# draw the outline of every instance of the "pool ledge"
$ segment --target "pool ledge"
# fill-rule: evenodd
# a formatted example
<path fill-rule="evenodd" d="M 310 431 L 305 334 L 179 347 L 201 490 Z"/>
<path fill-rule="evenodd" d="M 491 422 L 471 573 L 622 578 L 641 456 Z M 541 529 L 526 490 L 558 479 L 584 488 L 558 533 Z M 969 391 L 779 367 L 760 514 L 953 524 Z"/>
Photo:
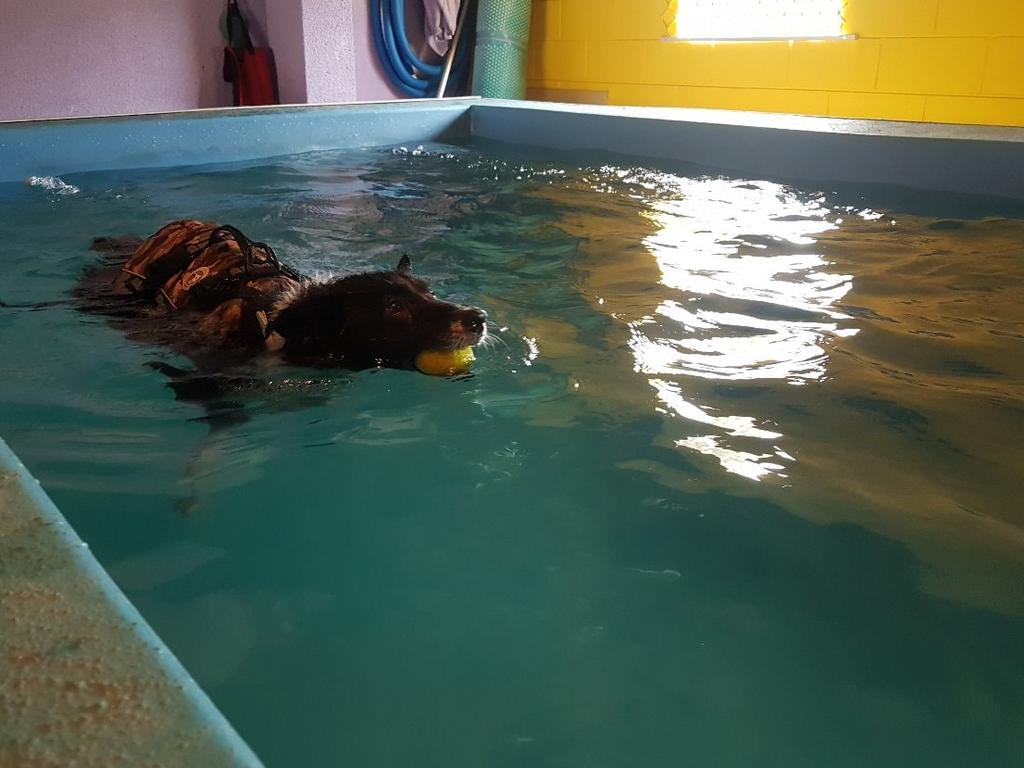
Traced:
<path fill-rule="evenodd" d="M 0 766 L 68 766 L 159 765 L 165 768 L 238 766 L 248 768 L 262 764 L 120 591 L 10 448 L 0 439 Z"/>
<path fill-rule="evenodd" d="M 1024 128 L 834 118 L 703 109 L 601 106 L 484 100 L 470 106 L 472 137 L 567 151 L 601 151 L 664 162 L 682 162 L 741 176 L 796 183 L 881 185 L 924 190 L 1024 199 Z"/>
<path fill-rule="evenodd" d="M 73 174 L 80 172 L 203 165 L 254 160 L 320 150 L 478 139 L 573 152 L 601 151 L 659 164 L 688 163 L 710 170 L 752 178 L 821 185 L 836 183 L 866 184 L 1024 199 L 1024 128 L 975 126 L 819 117 L 704 109 L 602 106 L 457 98 L 328 105 L 302 105 L 200 110 L 175 113 L 0 122 L 0 182 L 23 182 L 30 177 Z"/>
<path fill-rule="evenodd" d="M 33 176 L 42 177 L 86 172 L 205 165 L 248 161 L 315 151 L 464 139 L 469 136 L 468 111 L 477 98 L 360 103 L 337 105 L 295 105 L 195 110 L 171 113 L 64 118 L 34 121 L 0 122 L 0 182 L 22 182 Z"/>

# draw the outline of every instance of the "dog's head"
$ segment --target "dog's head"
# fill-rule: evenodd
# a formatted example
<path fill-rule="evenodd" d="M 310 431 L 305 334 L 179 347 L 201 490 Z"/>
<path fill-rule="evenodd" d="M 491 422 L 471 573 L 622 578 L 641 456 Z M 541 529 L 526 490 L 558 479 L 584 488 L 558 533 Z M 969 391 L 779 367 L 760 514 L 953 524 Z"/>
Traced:
<path fill-rule="evenodd" d="M 486 313 L 479 309 L 444 302 L 432 294 L 427 284 L 411 274 L 411 261 L 404 255 L 394 271 L 355 274 L 319 283 L 305 284 L 279 312 L 271 328 L 285 339 L 284 354 L 296 361 L 316 365 L 337 365 L 355 369 L 374 367 L 412 368 L 417 355 L 423 351 L 453 349 L 476 345 L 486 336 Z"/>

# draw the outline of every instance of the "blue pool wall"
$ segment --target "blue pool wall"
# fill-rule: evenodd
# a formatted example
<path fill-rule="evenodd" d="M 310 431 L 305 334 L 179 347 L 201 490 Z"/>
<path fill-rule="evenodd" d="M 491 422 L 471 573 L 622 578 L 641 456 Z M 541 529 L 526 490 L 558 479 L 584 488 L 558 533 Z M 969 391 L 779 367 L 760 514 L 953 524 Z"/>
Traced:
<path fill-rule="evenodd" d="M 465 139 L 469 136 L 468 98 L 316 107 L 272 107 L 200 110 L 176 113 L 0 123 L 0 183 L 23 181 L 32 176 L 56 176 L 93 171 L 175 167 L 246 161 L 319 150 Z"/>
<path fill-rule="evenodd" d="M 0 182 L 22 182 L 32 176 L 61 176 L 90 171 L 171 167 L 254 160 L 309 151 L 476 139 L 545 148 L 554 151 L 601 151 L 671 162 L 693 163 L 755 178 L 876 184 L 1024 199 L 1024 129 L 952 126 L 768 115 L 697 110 L 556 105 L 469 98 L 329 106 L 274 107 L 133 116 L 0 123 Z M 31 512 L 58 529 L 75 578 L 87 580 L 102 592 L 108 607 L 132 627 L 139 642 L 148 649 L 153 669 L 174 679 L 199 721 L 214 732 L 218 746 L 234 765 L 259 765 L 257 759 L 86 549 L 39 486 L 6 445 L 0 442 L 0 471 L 29 497 Z"/>
<path fill-rule="evenodd" d="M 1024 129 L 839 119 L 710 110 L 584 106 L 465 98 L 344 105 L 221 109 L 153 115 L 0 123 L 0 182 L 18 182 L 33 176 L 57 176 L 88 171 L 170 167 L 245 161 L 310 151 L 427 142 L 479 139 L 565 151 L 602 151 L 666 162 L 684 162 L 748 177 L 803 182 L 873 184 L 1024 199 Z"/>
<path fill-rule="evenodd" d="M 716 110 L 563 105 L 486 100 L 470 109 L 472 137 L 567 151 L 602 151 L 648 158 L 655 162 L 682 162 L 750 178 L 798 182 L 864 184 L 1024 199 L 1024 128 L 1012 128 L 843 119 Z"/>

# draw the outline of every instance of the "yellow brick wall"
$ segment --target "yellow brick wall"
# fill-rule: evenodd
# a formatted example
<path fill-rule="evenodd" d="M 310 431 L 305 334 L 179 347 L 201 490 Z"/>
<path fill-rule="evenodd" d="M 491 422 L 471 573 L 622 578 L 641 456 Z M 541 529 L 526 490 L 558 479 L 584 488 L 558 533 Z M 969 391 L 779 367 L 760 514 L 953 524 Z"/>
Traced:
<path fill-rule="evenodd" d="M 685 106 L 885 119 L 1024 126 L 1024 0 L 846 0 L 846 32 L 856 35 L 856 40 L 731 43 L 707 44 L 665 41 L 667 0 L 534 0 L 528 67 L 528 97 L 628 105 Z"/>

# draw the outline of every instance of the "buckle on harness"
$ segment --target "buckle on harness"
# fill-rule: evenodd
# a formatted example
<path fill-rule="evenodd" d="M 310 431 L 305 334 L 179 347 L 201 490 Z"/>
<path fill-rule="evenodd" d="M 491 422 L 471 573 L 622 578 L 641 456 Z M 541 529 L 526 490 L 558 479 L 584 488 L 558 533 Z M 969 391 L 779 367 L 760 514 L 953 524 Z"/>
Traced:
<path fill-rule="evenodd" d="M 266 311 L 262 310 L 257 310 L 255 314 L 261 331 L 266 348 L 271 351 L 278 351 L 284 347 L 285 343 L 285 339 L 279 334 L 274 331 L 272 322 L 268 318 Z"/>

